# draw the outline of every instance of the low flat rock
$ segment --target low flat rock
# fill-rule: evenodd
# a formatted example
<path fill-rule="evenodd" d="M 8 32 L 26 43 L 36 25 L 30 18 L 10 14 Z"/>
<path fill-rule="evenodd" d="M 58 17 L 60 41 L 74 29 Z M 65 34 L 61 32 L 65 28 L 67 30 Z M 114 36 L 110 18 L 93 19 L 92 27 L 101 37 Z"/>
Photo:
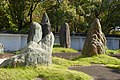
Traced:
<path fill-rule="evenodd" d="M 102 66 L 99 65 L 95 66 L 97 65 L 93 65 L 91 66 L 83 67 L 77 66 L 73 67 L 69 67 L 70 71 L 71 70 L 81 71 L 91 76 L 96 80 L 120 80 L 120 70 L 113 69 L 107 68 L 106 67 L 101 65 Z"/>

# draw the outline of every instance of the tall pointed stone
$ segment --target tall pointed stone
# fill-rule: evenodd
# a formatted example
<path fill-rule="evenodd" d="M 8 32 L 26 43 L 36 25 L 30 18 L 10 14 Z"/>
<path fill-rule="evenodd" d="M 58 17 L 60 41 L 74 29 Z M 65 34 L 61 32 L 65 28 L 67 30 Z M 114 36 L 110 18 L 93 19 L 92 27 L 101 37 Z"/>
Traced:
<path fill-rule="evenodd" d="M 106 40 L 105 36 L 102 31 L 100 22 L 98 18 L 96 18 L 92 24 L 87 34 L 86 40 L 85 40 L 82 52 L 82 54 L 89 56 L 92 56 L 100 54 L 105 54 L 106 52 Z"/>
<path fill-rule="evenodd" d="M 42 27 L 42 31 L 43 33 L 42 38 L 43 38 L 48 34 L 51 32 L 51 26 L 48 15 L 46 14 L 48 13 L 44 13 L 42 19 L 41 23 Z"/>
<path fill-rule="evenodd" d="M 60 40 L 60 44 L 62 47 L 69 48 L 71 44 L 70 31 L 68 23 L 64 23 L 61 27 L 60 29 L 59 36 Z"/>

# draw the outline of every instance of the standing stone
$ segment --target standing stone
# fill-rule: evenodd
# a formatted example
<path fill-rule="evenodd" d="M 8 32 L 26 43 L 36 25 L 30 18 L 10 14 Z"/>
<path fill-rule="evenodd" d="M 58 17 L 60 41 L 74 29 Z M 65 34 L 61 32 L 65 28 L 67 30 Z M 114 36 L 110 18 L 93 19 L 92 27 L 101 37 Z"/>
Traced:
<path fill-rule="evenodd" d="M 64 23 L 61 27 L 60 29 L 59 36 L 60 40 L 60 44 L 62 47 L 69 48 L 71 44 L 70 31 L 68 23 Z"/>
<path fill-rule="evenodd" d="M 2 43 L 0 43 L 0 53 L 4 53 L 4 47 Z"/>
<path fill-rule="evenodd" d="M 82 54 L 89 56 L 92 56 L 100 54 L 105 54 L 106 52 L 106 40 L 105 36 L 102 31 L 100 22 L 98 18 L 96 18 L 92 24 L 87 34 L 86 40 L 85 40 L 82 52 Z"/>
<path fill-rule="evenodd" d="M 39 42 L 42 38 L 42 28 L 40 24 L 36 22 L 33 22 L 30 26 L 30 31 L 28 35 L 28 41 L 27 42 L 29 43 L 31 41 Z"/>
<path fill-rule="evenodd" d="M 41 23 L 42 27 L 42 31 L 43 33 L 42 38 L 43 38 L 48 34 L 51 32 L 51 26 L 48 15 L 46 14 L 48 13 L 44 13 L 42 19 Z"/>

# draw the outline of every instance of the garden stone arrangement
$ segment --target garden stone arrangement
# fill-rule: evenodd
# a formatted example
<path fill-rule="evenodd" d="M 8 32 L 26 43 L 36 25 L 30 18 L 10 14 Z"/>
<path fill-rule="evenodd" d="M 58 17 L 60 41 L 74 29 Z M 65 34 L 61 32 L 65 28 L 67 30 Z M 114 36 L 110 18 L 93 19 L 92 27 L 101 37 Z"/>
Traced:
<path fill-rule="evenodd" d="M 92 56 L 100 54 L 105 54 L 106 52 L 106 40 L 105 36 L 102 31 L 100 22 L 98 18 L 96 18 L 92 24 L 91 27 L 88 32 L 87 35 L 85 42 L 83 47 L 82 54 L 90 56 Z"/>
<path fill-rule="evenodd" d="M 27 46 L 26 46 L 21 50 L 21 54 L 14 56 L 11 58 L 4 61 L 0 66 L 3 67 L 9 67 L 24 66 L 29 66 L 44 65 L 48 65 L 52 63 L 52 58 L 51 53 L 52 55 L 52 50 L 54 42 L 54 36 L 52 32 L 44 32 L 49 34 L 47 34 L 43 37 L 42 38 L 42 34 L 44 34 L 44 33 L 40 24 L 36 22 L 33 22 L 30 27 L 30 32 L 28 36 L 28 42 Z M 46 27 L 46 31 L 50 31 L 49 29 L 51 28 L 48 28 L 52 26 L 45 25 L 47 26 L 43 26 Z M 44 17 L 47 18 L 44 20 L 49 20 L 48 17 Z M 44 24 L 48 24 L 46 23 L 48 22 L 44 23 Z"/>
<path fill-rule="evenodd" d="M 61 26 L 59 34 L 60 41 L 60 45 L 65 48 L 70 48 L 71 43 L 70 32 L 70 31 L 68 23 L 65 23 Z"/>

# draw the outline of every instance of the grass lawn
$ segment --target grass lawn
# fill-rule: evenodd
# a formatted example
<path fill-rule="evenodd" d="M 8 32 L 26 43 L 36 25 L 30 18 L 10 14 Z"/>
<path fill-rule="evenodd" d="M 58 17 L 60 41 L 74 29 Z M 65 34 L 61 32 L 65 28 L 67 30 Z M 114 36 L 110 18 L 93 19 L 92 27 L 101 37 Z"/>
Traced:
<path fill-rule="evenodd" d="M 53 57 L 52 60 L 53 64 L 49 66 L 43 66 L 29 67 L 7 68 L 0 68 L 0 80 L 34 80 L 36 78 L 42 78 L 46 80 L 92 80 L 94 79 L 90 76 L 82 72 L 75 71 L 71 70 L 68 70 L 68 67 L 73 66 L 79 65 L 80 66 L 90 66 L 92 64 L 103 64 L 110 68 L 119 69 L 120 71 L 120 59 L 119 59 L 103 54 L 104 55 L 100 55 L 91 57 L 81 56 L 77 57 L 72 60 L 62 59 L 64 58 Z M 53 53 L 55 53 L 60 52 L 58 53 L 65 52 L 72 52 L 73 54 L 74 50 L 76 52 L 79 52 L 75 50 L 70 48 L 68 49 L 57 46 L 53 48 Z"/>
<path fill-rule="evenodd" d="M 61 66 L 55 65 L 54 64 L 47 67 L 45 66 L 39 66 L 32 68 L 34 67 L 30 67 L 14 68 L 0 68 L 0 80 L 34 80 L 36 78 L 44 78 L 46 80 L 92 80 L 94 79 L 90 76 L 84 73 L 75 71 L 69 70 L 66 68 Z"/>
<path fill-rule="evenodd" d="M 107 64 L 120 65 L 120 59 L 118 59 L 114 57 L 109 56 L 105 54 L 101 54 L 101 55 L 90 57 L 81 56 L 73 59 L 75 61 L 85 62 L 91 64 L 102 64 L 107 65 Z"/>
<path fill-rule="evenodd" d="M 109 50 L 108 48 L 107 53 L 110 54 L 120 54 L 120 49 L 116 50 Z"/>

